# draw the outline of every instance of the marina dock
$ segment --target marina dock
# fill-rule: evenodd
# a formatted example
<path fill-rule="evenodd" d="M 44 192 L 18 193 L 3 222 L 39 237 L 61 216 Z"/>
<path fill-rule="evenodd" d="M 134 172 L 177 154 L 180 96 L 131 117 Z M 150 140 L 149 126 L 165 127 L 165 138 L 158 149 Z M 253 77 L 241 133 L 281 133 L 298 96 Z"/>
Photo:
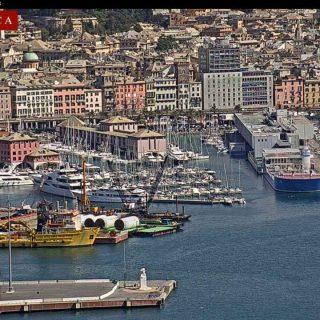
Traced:
<path fill-rule="evenodd" d="M 139 281 L 125 281 L 125 287 L 123 281 L 114 281 L 107 279 L 88 279 L 86 280 L 65 280 L 31 281 L 18 281 L 12 283 L 14 289 L 14 293 L 7 293 L 8 286 L 8 282 L 0 282 L 0 292 L 1 296 L 0 303 L 0 313 L 27 312 L 41 311 L 74 310 L 100 308 L 124 308 L 161 306 L 171 292 L 176 286 L 176 280 L 148 280 L 148 287 L 140 290 Z"/>

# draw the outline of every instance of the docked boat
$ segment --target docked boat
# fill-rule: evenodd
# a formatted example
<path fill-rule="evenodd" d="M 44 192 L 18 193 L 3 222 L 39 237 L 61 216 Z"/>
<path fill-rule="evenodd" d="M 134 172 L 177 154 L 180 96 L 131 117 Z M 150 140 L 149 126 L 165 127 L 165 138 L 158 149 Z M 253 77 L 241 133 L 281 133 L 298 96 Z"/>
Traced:
<path fill-rule="evenodd" d="M 11 247 L 24 247 L 28 248 L 43 247 L 67 247 L 88 246 L 93 244 L 98 234 L 100 229 L 95 227 L 91 228 L 81 227 L 81 220 L 79 212 L 74 210 L 54 210 L 45 203 L 37 210 L 37 229 L 33 229 L 26 223 L 22 221 L 11 221 L 11 237 L 8 228 L 8 222 L 0 226 L 0 247 L 7 247 L 9 243 L 9 238 L 11 238 Z"/>
<path fill-rule="evenodd" d="M 31 248 L 42 247 L 66 247 L 89 246 L 93 244 L 99 232 L 99 228 L 83 228 L 80 230 L 60 230 L 54 233 L 49 232 L 47 233 L 41 233 L 37 232 L 33 229 L 28 229 L 25 224 L 25 230 L 21 231 L 13 231 L 11 234 L 11 243 L 12 247 L 27 247 Z M 9 232 L 0 232 L 0 247 L 7 247 L 9 242 Z M 22 222 L 12 222 L 12 225 L 22 225 Z"/>
<path fill-rule="evenodd" d="M 124 188 L 110 187 L 109 184 L 101 187 L 87 192 L 88 197 L 90 202 L 107 203 L 120 203 L 124 202 L 127 203 L 134 203 L 143 202 L 146 197 L 146 191 L 142 189 L 137 188 L 130 191 Z M 81 196 L 83 191 L 75 191 L 74 193 L 79 199 Z"/>
<path fill-rule="evenodd" d="M 59 169 L 41 176 L 39 175 L 33 175 L 34 182 L 39 184 L 40 191 L 46 193 L 67 198 L 76 199 L 74 191 L 82 191 L 82 186 L 83 176 L 77 169 L 67 166 L 63 169 Z"/>
<path fill-rule="evenodd" d="M 184 152 L 177 146 L 170 144 L 167 151 L 169 158 L 170 158 L 176 161 L 188 161 L 189 159 L 189 158 L 185 152 Z"/>
<path fill-rule="evenodd" d="M 308 147 L 304 146 L 302 150 L 296 149 L 269 149 L 265 150 L 263 155 L 264 167 L 264 176 L 266 180 L 272 187 L 275 191 L 290 192 L 311 192 L 320 191 L 320 173 L 316 172 L 311 166 L 311 154 Z"/>
<path fill-rule="evenodd" d="M 12 172 L 8 171 L 1 171 L 0 174 L 0 187 L 19 186 L 29 185 L 33 185 L 33 181 L 28 175 L 16 174 Z"/>

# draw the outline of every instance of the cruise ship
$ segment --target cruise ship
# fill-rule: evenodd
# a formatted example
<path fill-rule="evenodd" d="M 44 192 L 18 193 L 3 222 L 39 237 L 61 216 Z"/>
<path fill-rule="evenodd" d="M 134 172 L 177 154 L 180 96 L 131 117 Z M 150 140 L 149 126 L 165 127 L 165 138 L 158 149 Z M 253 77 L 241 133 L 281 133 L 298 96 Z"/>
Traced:
<path fill-rule="evenodd" d="M 284 149 L 270 149 L 264 150 L 263 156 L 264 160 L 264 177 L 274 190 L 285 192 L 313 192 L 320 191 L 320 174 L 311 168 L 311 158 L 312 156 L 308 147 L 304 146 L 302 150 L 286 148 Z"/>
<path fill-rule="evenodd" d="M 42 175 L 33 175 L 34 182 L 38 184 L 40 191 L 46 193 L 67 198 L 75 199 L 76 197 L 73 191 L 80 191 L 81 193 L 82 187 L 83 176 L 76 168 L 71 168 L 67 165 L 65 169 L 59 169 L 49 173 Z M 87 182 L 87 186 L 90 184 Z"/>

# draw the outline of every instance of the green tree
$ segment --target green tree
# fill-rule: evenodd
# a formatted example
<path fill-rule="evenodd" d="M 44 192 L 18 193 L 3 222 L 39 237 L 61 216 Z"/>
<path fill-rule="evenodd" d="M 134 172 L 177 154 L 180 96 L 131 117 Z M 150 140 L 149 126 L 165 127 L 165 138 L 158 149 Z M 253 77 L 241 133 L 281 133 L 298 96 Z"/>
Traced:
<path fill-rule="evenodd" d="M 143 29 L 139 23 L 138 23 L 134 26 L 134 30 L 139 33 L 142 31 L 143 31 Z"/>
<path fill-rule="evenodd" d="M 157 45 L 156 50 L 163 51 L 167 51 L 171 49 L 173 49 L 177 47 L 177 43 L 175 39 L 171 36 L 165 37 L 166 36 L 161 36 L 158 40 L 158 41 Z"/>
<path fill-rule="evenodd" d="M 49 39 L 50 33 L 46 28 L 41 28 L 42 39 L 43 41 L 47 41 Z"/>

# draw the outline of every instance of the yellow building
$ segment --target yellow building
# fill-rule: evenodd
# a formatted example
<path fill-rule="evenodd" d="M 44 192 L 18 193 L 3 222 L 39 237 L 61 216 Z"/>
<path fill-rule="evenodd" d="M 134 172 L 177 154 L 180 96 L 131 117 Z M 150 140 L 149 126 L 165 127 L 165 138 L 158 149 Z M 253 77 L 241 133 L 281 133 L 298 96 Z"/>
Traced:
<path fill-rule="evenodd" d="M 305 107 L 308 109 L 320 109 L 320 79 L 307 79 L 305 82 L 305 100 L 304 98 L 305 103 Z"/>

